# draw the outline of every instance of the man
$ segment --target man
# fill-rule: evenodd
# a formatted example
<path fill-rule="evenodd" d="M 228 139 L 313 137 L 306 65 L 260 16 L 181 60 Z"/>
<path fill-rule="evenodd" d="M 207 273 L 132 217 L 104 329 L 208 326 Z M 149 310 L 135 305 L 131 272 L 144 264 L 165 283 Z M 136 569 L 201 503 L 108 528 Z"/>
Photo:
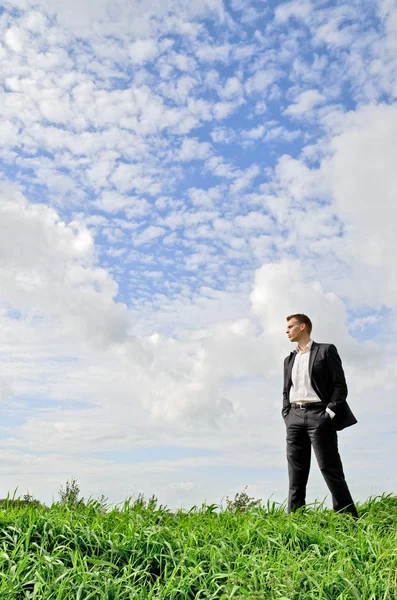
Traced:
<path fill-rule="evenodd" d="M 340 456 L 338 450 L 337 431 L 357 422 L 346 401 L 347 387 L 341 361 L 335 346 L 331 344 L 319 344 L 310 339 L 312 325 L 310 318 L 303 314 L 295 314 L 287 317 L 287 334 L 289 339 L 297 345 L 295 350 L 284 361 L 283 415 L 287 432 L 287 453 L 289 480 L 289 489 L 288 512 L 294 511 L 305 505 L 307 483 L 309 474 L 312 445 L 320 469 L 332 496 L 333 510 L 347 512 L 357 518 L 357 511 L 345 480 Z"/>

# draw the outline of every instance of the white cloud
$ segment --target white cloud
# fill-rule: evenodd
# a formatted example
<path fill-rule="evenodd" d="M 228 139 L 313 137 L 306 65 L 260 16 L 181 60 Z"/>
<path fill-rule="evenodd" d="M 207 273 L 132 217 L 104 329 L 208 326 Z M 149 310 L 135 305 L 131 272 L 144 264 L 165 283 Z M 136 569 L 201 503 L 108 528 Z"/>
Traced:
<path fill-rule="evenodd" d="M 283 74 L 278 69 L 270 68 L 266 70 L 262 69 L 257 71 L 254 75 L 247 79 L 245 83 L 245 87 L 247 94 L 252 94 L 264 92 Z"/>
<path fill-rule="evenodd" d="M 242 173 L 236 173 L 236 177 L 235 180 L 230 187 L 230 192 L 233 194 L 240 193 L 247 188 L 251 187 L 252 183 L 259 174 L 260 173 L 260 169 L 257 165 L 253 164 L 246 171 Z"/>
<path fill-rule="evenodd" d="M 284 23 L 293 18 L 301 20 L 305 22 L 308 20 L 313 10 L 311 3 L 305 0 L 293 0 L 289 2 L 284 2 L 278 5 L 275 10 L 275 19 L 276 23 Z"/>
<path fill-rule="evenodd" d="M 263 125 L 258 125 L 258 126 L 249 130 L 242 131 L 242 136 L 247 139 L 252 140 L 256 140 L 262 138 L 265 132 L 265 126 Z"/>
<path fill-rule="evenodd" d="M 219 62 L 228 63 L 229 57 L 231 50 L 231 44 L 224 44 L 217 46 L 203 45 L 198 49 L 197 54 L 198 59 L 202 61 L 211 63 Z"/>
<path fill-rule="evenodd" d="M 372 325 L 379 321 L 379 316 L 377 315 L 370 315 L 365 317 L 354 319 L 354 320 L 350 325 L 350 329 L 355 330 L 353 329 L 358 329 L 362 330 L 366 328 L 368 325 Z"/>
<path fill-rule="evenodd" d="M 261 213 L 252 212 L 244 216 L 240 216 L 235 219 L 235 224 L 239 227 L 246 229 L 258 229 L 264 232 L 268 231 L 271 227 L 272 223 L 271 219 L 268 216 Z"/>
<path fill-rule="evenodd" d="M 24 16 L 23 21 L 24 26 L 30 31 L 41 33 L 44 31 L 47 25 L 47 17 L 42 13 L 36 10 L 32 10 L 27 12 Z"/>
<path fill-rule="evenodd" d="M 106 191 L 95 201 L 92 204 L 104 212 L 113 213 L 121 211 L 128 210 L 131 219 L 135 215 L 135 217 L 147 215 L 150 211 L 150 205 L 147 200 L 138 198 L 134 196 L 127 196 L 111 191 Z"/>
<path fill-rule="evenodd" d="M 182 482 L 178 482 L 170 484 L 169 487 L 174 490 L 187 491 L 189 491 L 198 487 L 194 482 L 184 481 L 180 481 Z"/>
<path fill-rule="evenodd" d="M 347 290 L 357 303 L 374 302 L 395 307 L 397 274 L 394 253 L 394 223 L 397 219 L 396 202 L 397 177 L 394 158 L 397 151 L 397 111 L 394 105 L 365 106 L 355 112 L 347 114 L 343 122 L 343 128 L 332 140 L 333 157 L 324 166 L 325 173 L 329 179 L 338 212 L 345 221 L 346 231 L 342 254 L 348 251 L 350 264 L 356 265 L 357 271 L 350 283 L 346 282 Z"/>
<path fill-rule="evenodd" d="M 323 202 L 330 198 L 330 189 L 328 180 L 316 169 L 312 169 L 302 162 L 287 155 L 283 155 L 278 162 L 275 171 L 274 176 L 269 185 L 264 185 L 263 190 L 267 192 L 273 192 L 279 199 L 278 203 L 269 201 L 267 205 L 274 213 L 277 218 L 287 220 L 289 211 L 293 205 L 299 206 L 307 212 L 314 207 L 307 200 L 311 200 Z"/>
<path fill-rule="evenodd" d="M 339 274 L 332 270 L 332 265 L 323 263 L 324 278 L 330 274 L 333 287 L 357 306 L 365 307 L 386 305 L 394 309 L 397 290 L 395 285 L 396 277 L 394 258 L 394 223 L 395 191 L 397 184 L 393 158 L 396 153 L 397 115 L 394 105 L 368 105 L 334 119 L 329 114 L 325 118 L 330 135 L 329 152 L 323 159 L 319 168 L 310 168 L 303 162 L 284 156 L 279 160 L 271 186 L 263 186 L 268 209 L 279 222 L 288 228 L 290 244 L 298 244 L 297 254 L 306 253 L 304 241 L 315 236 L 318 241 L 314 247 L 321 253 L 328 252 L 338 266 Z"/>
<path fill-rule="evenodd" d="M 231 98 L 243 95 L 243 87 L 241 82 L 239 78 L 235 77 L 231 77 L 227 79 L 225 86 L 220 87 L 218 92 L 221 97 L 227 98 Z"/>
<path fill-rule="evenodd" d="M 158 55 L 159 52 L 156 41 L 152 39 L 143 39 L 141 40 L 137 40 L 130 45 L 130 54 L 131 62 L 135 65 L 140 65 L 146 62 L 151 61 Z"/>
<path fill-rule="evenodd" d="M 264 141 L 285 141 L 289 142 L 295 140 L 301 136 L 301 132 L 299 130 L 295 131 L 292 131 L 280 126 L 272 127 L 266 133 L 263 138 Z"/>
<path fill-rule="evenodd" d="M 356 39 L 358 31 L 358 26 L 356 22 L 354 25 L 344 25 L 345 22 L 356 17 L 355 10 L 345 5 L 346 6 L 335 7 L 331 13 L 326 16 L 325 23 L 317 24 L 315 34 L 312 42 L 319 45 L 326 44 L 331 47 L 343 48 L 349 47 Z"/>
<path fill-rule="evenodd" d="M 134 190 L 140 193 L 145 192 L 151 194 L 157 194 L 161 189 L 161 185 L 157 180 L 155 169 L 145 169 L 143 164 L 141 162 L 133 164 L 122 163 L 118 165 L 110 177 L 110 181 L 122 192 L 126 192 Z"/>
<path fill-rule="evenodd" d="M 285 112 L 286 114 L 297 115 L 308 113 L 314 109 L 317 105 L 325 103 L 326 97 L 317 90 L 313 89 L 311 90 L 307 90 L 299 94 L 292 105 L 289 105 Z M 310 114 L 305 116 L 310 117 Z"/>
<path fill-rule="evenodd" d="M 218 19 L 225 18 L 222 0 L 205 0 L 196 6 L 187 0 L 154 0 L 149 4 L 142 4 L 136 1 L 130 2 L 126 0 L 121 1 L 116 8 L 113 3 L 108 0 L 71 0 L 66 4 L 58 0 L 40 0 L 35 6 L 39 6 L 51 14 L 55 13 L 60 24 L 66 28 L 80 33 L 95 30 L 103 35 L 122 35 L 127 33 L 136 37 L 145 37 L 154 31 L 156 19 L 167 21 L 167 14 L 177 15 L 182 22 L 179 27 L 179 31 L 185 33 L 191 33 L 193 26 L 189 29 L 189 20 L 206 16 Z M 28 8 L 30 2 L 22 0 L 12 0 L 12 4 L 24 8 Z"/>
<path fill-rule="evenodd" d="M 236 138 L 236 134 L 233 129 L 229 129 L 224 127 L 220 128 L 221 127 L 215 127 L 211 132 L 211 137 L 215 143 L 229 143 L 233 142 Z"/>
<path fill-rule="evenodd" d="M 222 120 L 230 116 L 241 104 L 244 100 L 237 100 L 233 102 L 226 102 L 224 101 L 215 103 L 213 109 L 215 118 L 218 120 Z"/>
<path fill-rule="evenodd" d="M 179 103 L 184 103 L 192 96 L 191 92 L 198 83 L 196 79 L 190 76 L 186 75 L 181 77 L 175 81 L 169 81 L 165 84 L 161 86 L 162 93 L 168 97 Z M 198 116 L 201 114 L 198 110 Z M 193 108 L 192 112 L 195 112 Z"/>
<path fill-rule="evenodd" d="M 19 53 L 23 51 L 24 43 L 25 39 L 23 38 L 25 37 L 19 28 L 13 27 L 6 31 L 5 38 L 5 43 L 15 52 Z"/>
<path fill-rule="evenodd" d="M 166 231 L 164 228 L 151 225 L 141 232 L 134 240 L 134 244 L 138 246 L 147 243 L 151 242 L 159 237 L 161 237 Z"/>
<path fill-rule="evenodd" d="M 179 160 L 183 161 L 202 160 L 206 160 L 211 154 L 211 145 L 206 142 L 201 142 L 193 137 L 188 139 L 184 139 L 178 155 Z"/>
<path fill-rule="evenodd" d="M 54 210 L 43 205 L 30 203 L 11 187 L 3 186 L 1 193 L 3 199 L 1 205 L 1 252 L 3 257 L 1 275 L 1 300 L 20 310 L 51 316 L 59 320 L 59 334 L 69 336 L 79 331 L 83 339 L 89 343 L 106 344 L 119 341 L 125 338 L 127 323 L 125 305 L 113 303 L 119 287 L 106 271 L 94 264 L 93 239 L 86 228 L 75 222 L 64 223 Z M 18 244 L 13 243 L 17 238 Z"/>
<path fill-rule="evenodd" d="M 200 207 L 213 208 L 215 203 L 222 199 L 222 192 L 219 187 L 216 187 L 205 190 L 203 189 L 191 188 L 187 191 L 192 202 L 195 206 Z"/>

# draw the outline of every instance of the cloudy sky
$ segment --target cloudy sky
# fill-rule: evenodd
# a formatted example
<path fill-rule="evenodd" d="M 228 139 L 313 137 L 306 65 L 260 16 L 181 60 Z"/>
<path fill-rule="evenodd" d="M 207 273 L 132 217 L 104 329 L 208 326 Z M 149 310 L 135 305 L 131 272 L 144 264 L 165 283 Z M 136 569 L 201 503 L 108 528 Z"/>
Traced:
<path fill-rule="evenodd" d="M 363 502 L 371 495 L 397 492 L 395 461 L 397 450 L 397 260 L 395 226 L 397 219 L 397 4 L 395 0 L 118 0 L 5 0 L 0 9 L 0 325 L 1 497 L 15 489 L 50 503 L 66 480 L 75 476 L 85 497 L 104 495 L 115 503 L 137 493 L 154 494 L 171 508 L 220 501 L 244 489 L 253 497 L 283 502 L 287 495 L 284 424 L 281 418 L 282 361 L 292 348 L 285 334 L 285 316 L 294 312 L 308 312 L 314 323 L 313 340 L 337 344 L 349 386 L 349 402 L 360 423 L 339 433 L 341 455 L 354 499 Z M 324 499 L 328 492 L 314 461 L 307 500 Z"/>

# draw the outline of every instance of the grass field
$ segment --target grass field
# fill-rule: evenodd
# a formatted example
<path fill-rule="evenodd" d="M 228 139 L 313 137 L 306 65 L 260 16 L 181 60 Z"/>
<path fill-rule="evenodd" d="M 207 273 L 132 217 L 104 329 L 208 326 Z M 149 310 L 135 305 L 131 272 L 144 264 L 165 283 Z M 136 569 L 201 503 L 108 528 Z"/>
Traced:
<path fill-rule="evenodd" d="M 38 599 L 42 600 L 213 599 L 351 600 L 397 599 L 397 496 L 388 495 L 371 499 L 358 506 L 360 518 L 355 522 L 349 515 L 338 515 L 324 508 L 308 509 L 302 513 L 287 515 L 282 507 L 273 504 L 241 512 L 221 510 L 212 505 L 185 511 L 171 512 L 153 502 L 127 502 L 121 507 L 105 510 L 98 501 L 76 508 L 55 504 L 49 508 L 34 505 L 18 506 L 5 502 L 0 508 L 0 600 Z"/>

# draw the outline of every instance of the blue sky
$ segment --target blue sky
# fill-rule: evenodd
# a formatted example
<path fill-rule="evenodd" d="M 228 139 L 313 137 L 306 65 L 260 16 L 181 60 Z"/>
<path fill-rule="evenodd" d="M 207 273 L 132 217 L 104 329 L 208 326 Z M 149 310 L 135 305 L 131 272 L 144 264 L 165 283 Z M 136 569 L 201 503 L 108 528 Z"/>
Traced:
<path fill-rule="evenodd" d="M 395 0 L 315 1 L 206 0 L 197 4 L 183 0 L 124 1 L 95 0 L 4 1 L 0 16 L 0 167 L 0 311 L 2 371 L 0 376 L 1 496 L 17 487 L 48 502 L 69 477 L 78 478 L 84 496 L 105 494 L 115 503 L 134 493 L 154 494 L 171 506 L 220 501 L 247 486 L 251 495 L 283 501 L 287 494 L 284 425 L 280 417 L 282 360 L 291 349 L 285 334 L 285 316 L 294 312 L 307 312 L 314 322 L 313 339 L 337 344 L 347 374 L 350 403 L 360 423 L 339 436 L 344 463 L 354 498 L 362 501 L 372 494 L 397 491 L 392 461 L 396 448 L 396 252 L 395 235 L 397 175 L 395 165 L 397 130 L 397 6 Z M 314 465 L 309 488 L 310 498 L 324 498 L 328 491 Z"/>

